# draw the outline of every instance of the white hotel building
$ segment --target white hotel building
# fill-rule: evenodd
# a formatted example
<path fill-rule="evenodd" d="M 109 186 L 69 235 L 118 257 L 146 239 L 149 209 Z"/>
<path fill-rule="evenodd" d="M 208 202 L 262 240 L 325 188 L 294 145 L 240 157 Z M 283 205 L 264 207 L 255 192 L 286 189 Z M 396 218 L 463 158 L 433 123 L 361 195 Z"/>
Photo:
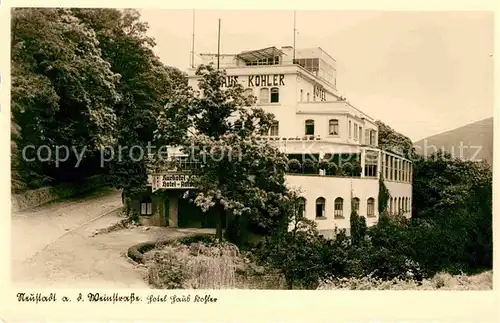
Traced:
<path fill-rule="evenodd" d="M 304 156 L 312 156 L 318 160 L 326 158 L 337 163 L 347 156 L 356 157 L 360 172 L 341 175 L 321 169 L 305 172 L 300 171 L 286 175 L 287 184 L 301 189 L 305 204 L 305 216 L 317 222 L 319 230 L 328 236 L 335 227 L 349 229 L 352 198 L 359 214 L 366 217 L 368 227 L 378 221 L 378 204 L 379 178 L 382 173 L 385 184 L 391 195 L 388 208 L 389 213 L 401 213 L 411 218 L 412 174 L 412 161 L 394 153 L 378 149 L 378 128 L 374 119 L 352 105 L 338 94 L 336 86 L 336 61 L 321 48 L 299 49 L 294 52 L 293 47 L 272 47 L 229 55 L 224 54 L 219 56 L 220 68 L 227 72 L 226 85 L 236 81 L 245 88 L 246 93 L 256 96 L 258 106 L 275 115 L 276 121 L 267 136 L 263 136 L 261 140 L 270 140 L 291 158 L 303 161 Z M 173 188 L 167 198 L 138 201 L 136 207 L 141 214 L 143 222 L 160 225 L 185 226 L 197 221 L 181 221 L 183 214 L 181 204 L 190 209 L 182 200 L 181 189 L 177 183 L 178 195 Z M 190 87 L 197 88 L 198 78 L 195 74 L 197 68 L 190 68 L 187 73 Z M 203 64 L 217 63 L 217 55 L 201 54 Z"/>

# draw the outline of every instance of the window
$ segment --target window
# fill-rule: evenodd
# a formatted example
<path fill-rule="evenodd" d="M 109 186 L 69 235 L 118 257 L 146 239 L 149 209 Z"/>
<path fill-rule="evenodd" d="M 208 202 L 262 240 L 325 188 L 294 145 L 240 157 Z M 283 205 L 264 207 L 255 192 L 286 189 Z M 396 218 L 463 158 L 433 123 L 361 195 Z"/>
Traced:
<path fill-rule="evenodd" d="M 339 197 L 335 199 L 334 204 L 334 217 L 337 218 L 343 218 L 343 199 L 340 197 Z"/>
<path fill-rule="evenodd" d="M 310 95 L 308 92 L 306 96 L 307 96 L 307 102 L 311 101 L 310 100 Z"/>
<path fill-rule="evenodd" d="M 279 101 L 279 89 L 277 88 L 271 88 L 271 95 L 270 100 L 271 98 L 271 103 L 278 103 Z"/>
<path fill-rule="evenodd" d="M 309 119 L 305 121 L 305 135 L 314 135 L 314 121 Z"/>
<path fill-rule="evenodd" d="M 399 159 L 398 162 L 398 181 L 402 181 L 402 160 Z"/>
<path fill-rule="evenodd" d="M 393 214 L 393 199 L 394 198 L 390 197 L 389 203 L 388 207 L 389 205 L 389 214 Z"/>
<path fill-rule="evenodd" d="M 278 136 L 279 134 L 279 122 L 277 121 L 273 121 L 273 122 L 270 128 L 270 136 Z"/>
<path fill-rule="evenodd" d="M 400 196 L 398 199 L 398 214 L 401 214 L 402 212 L 402 201 Z"/>
<path fill-rule="evenodd" d="M 353 199 L 353 209 L 359 214 L 360 199 L 356 197 L 354 198 Z"/>
<path fill-rule="evenodd" d="M 361 144 L 362 140 L 362 128 L 363 127 L 359 126 L 359 141 Z"/>
<path fill-rule="evenodd" d="M 370 130 L 370 145 L 375 145 L 376 131 L 374 130 Z"/>
<path fill-rule="evenodd" d="M 260 91 L 260 104 L 268 104 L 269 102 L 269 89 L 265 88 L 262 88 Z"/>
<path fill-rule="evenodd" d="M 339 124 L 338 120 L 334 119 L 333 119 L 329 121 L 329 135 L 338 135 L 339 133 Z"/>
<path fill-rule="evenodd" d="M 408 200 L 407 196 L 404 200 L 404 211 L 405 213 L 408 212 Z"/>
<path fill-rule="evenodd" d="M 357 140 L 358 134 L 358 128 L 356 123 L 354 123 L 354 139 Z"/>
<path fill-rule="evenodd" d="M 395 169 L 396 164 L 396 160 L 394 156 L 391 156 L 391 161 L 392 159 L 391 163 L 392 167 L 391 168 L 391 175 L 390 173 L 391 180 L 395 180 L 395 176 L 396 168 Z"/>
<path fill-rule="evenodd" d="M 325 199 L 321 197 L 319 197 L 316 201 L 316 217 L 319 218 L 324 217 L 325 215 Z"/>
<path fill-rule="evenodd" d="M 365 131 L 365 145 L 368 145 L 369 143 L 370 135 L 370 131 L 371 130 L 367 129 Z"/>
<path fill-rule="evenodd" d="M 246 90 L 245 88 L 244 95 L 245 97 L 249 97 L 253 95 L 254 94 L 253 89 L 249 88 L 247 88 Z"/>
<path fill-rule="evenodd" d="M 141 200 L 140 207 L 140 215 L 143 216 L 147 216 L 152 215 L 152 200 L 149 198 L 142 201 Z"/>
<path fill-rule="evenodd" d="M 378 163 L 378 152 L 372 151 L 366 151 L 365 154 L 365 161 L 364 176 L 369 177 L 378 177 L 377 169 Z"/>
<path fill-rule="evenodd" d="M 385 161 L 386 159 L 385 168 L 385 174 L 384 179 L 388 179 L 390 167 L 390 156 L 386 155 L 385 155 Z"/>
<path fill-rule="evenodd" d="M 352 128 L 351 121 L 349 121 L 349 129 L 348 127 L 349 134 L 349 138 L 352 138 Z"/>
<path fill-rule="evenodd" d="M 300 196 L 299 201 L 298 209 L 299 216 L 304 217 L 305 217 L 306 203 L 306 202 L 305 198 L 301 197 Z"/>
<path fill-rule="evenodd" d="M 300 89 L 300 102 L 304 101 L 303 100 L 303 89 Z"/>
<path fill-rule="evenodd" d="M 375 216 L 374 210 L 375 202 L 374 198 L 369 197 L 367 201 L 367 215 L 368 217 L 372 217 Z"/>
<path fill-rule="evenodd" d="M 401 177 L 401 181 L 403 181 L 404 183 L 405 179 L 405 163 L 407 163 L 403 160 L 400 162 L 402 163 L 401 168 L 402 168 L 401 175 L 402 175 Z"/>

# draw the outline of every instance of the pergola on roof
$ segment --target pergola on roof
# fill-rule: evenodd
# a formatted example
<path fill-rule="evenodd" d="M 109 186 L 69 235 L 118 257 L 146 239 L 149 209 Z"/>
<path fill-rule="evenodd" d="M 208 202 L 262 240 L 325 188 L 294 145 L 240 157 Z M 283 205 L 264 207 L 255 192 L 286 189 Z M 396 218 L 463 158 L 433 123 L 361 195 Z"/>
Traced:
<path fill-rule="evenodd" d="M 244 51 L 237 55 L 237 57 L 247 62 L 252 61 L 270 58 L 283 55 L 283 51 L 282 51 L 277 48 L 273 46 L 274 47 L 270 47 L 258 50 Z"/>

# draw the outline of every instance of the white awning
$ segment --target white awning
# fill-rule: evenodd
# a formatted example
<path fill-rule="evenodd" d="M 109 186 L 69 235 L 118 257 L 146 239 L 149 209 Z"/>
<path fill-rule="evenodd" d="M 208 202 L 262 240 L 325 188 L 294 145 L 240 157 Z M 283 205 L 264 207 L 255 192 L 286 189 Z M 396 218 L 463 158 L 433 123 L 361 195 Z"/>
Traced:
<path fill-rule="evenodd" d="M 245 51 L 237 55 L 237 57 L 247 62 L 258 60 L 271 58 L 279 56 L 284 55 L 283 51 L 282 51 L 275 47 L 269 47 L 262 49 L 249 51 Z"/>

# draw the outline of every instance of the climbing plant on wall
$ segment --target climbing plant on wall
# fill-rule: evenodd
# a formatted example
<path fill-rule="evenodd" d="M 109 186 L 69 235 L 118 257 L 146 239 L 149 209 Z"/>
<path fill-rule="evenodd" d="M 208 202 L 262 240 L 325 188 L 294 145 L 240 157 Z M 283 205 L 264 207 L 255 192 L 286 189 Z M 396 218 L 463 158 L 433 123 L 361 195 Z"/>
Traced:
<path fill-rule="evenodd" d="M 380 173 L 379 181 L 379 185 L 378 204 L 378 210 L 380 215 L 384 213 L 387 209 L 388 202 L 390 197 L 390 194 L 385 184 L 382 173 L 381 175 Z"/>

